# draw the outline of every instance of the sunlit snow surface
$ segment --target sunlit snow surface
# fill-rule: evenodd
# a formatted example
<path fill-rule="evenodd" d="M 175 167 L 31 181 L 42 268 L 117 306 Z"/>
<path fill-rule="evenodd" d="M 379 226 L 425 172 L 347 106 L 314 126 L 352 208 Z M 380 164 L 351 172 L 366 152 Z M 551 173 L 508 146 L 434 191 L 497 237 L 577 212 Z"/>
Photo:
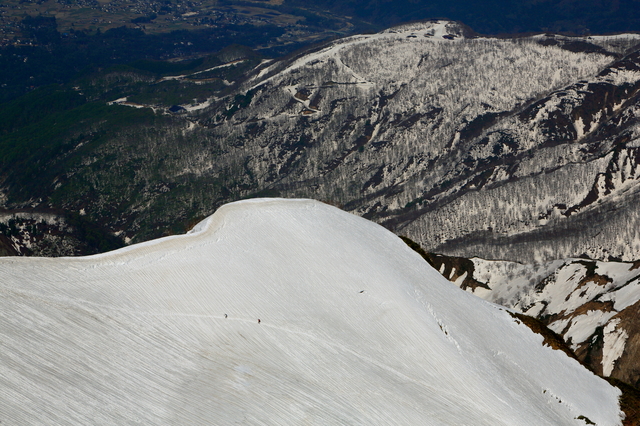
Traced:
<path fill-rule="evenodd" d="M 542 338 L 516 322 L 506 311 L 455 288 L 390 232 L 370 222 L 313 200 L 253 200 L 226 205 L 187 235 L 166 238 L 87 258 L 5 258 L 0 260 L 0 421 L 4 424 L 137 424 L 230 425 L 234 424 L 473 425 L 582 425 L 581 415 L 601 426 L 621 424 L 616 390 L 560 352 L 541 345 Z"/>

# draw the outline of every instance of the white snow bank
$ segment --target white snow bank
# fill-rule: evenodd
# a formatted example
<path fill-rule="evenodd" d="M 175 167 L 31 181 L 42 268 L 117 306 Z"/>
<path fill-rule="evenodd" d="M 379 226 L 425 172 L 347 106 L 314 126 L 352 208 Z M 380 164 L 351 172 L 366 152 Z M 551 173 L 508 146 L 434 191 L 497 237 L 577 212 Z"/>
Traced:
<path fill-rule="evenodd" d="M 226 205 L 187 235 L 170 237 L 95 256 L 80 258 L 2 258 L 0 264 L 0 419 L 7 424 L 196 424 L 487 425 L 578 425 L 583 415 L 600 426 L 621 424 L 616 390 L 562 353 L 541 345 L 542 338 L 514 321 L 506 311 L 455 288 L 395 236 L 382 227 L 319 202 L 303 200 L 251 200 Z"/>

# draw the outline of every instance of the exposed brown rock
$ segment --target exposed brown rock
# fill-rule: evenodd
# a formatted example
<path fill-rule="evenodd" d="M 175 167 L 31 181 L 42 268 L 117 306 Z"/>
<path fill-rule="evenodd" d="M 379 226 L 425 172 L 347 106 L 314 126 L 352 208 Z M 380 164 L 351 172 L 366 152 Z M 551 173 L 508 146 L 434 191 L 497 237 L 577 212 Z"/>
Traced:
<path fill-rule="evenodd" d="M 466 290 L 470 288 L 474 290 L 478 287 L 489 289 L 488 285 L 479 281 L 474 278 L 474 273 L 475 267 L 472 261 L 466 258 L 446 256 L 429 253 L 426 255 L 430 258 L 430 262 L 439 272 L 444 264 L 444 269 L 442 273 L 446 278 L 455 283 L 455 281 L 466 273 L 465 279 L 460 286 L 461 289 Z"/>
<path fill-rule="evenodd" d="M 559 313 L 539 318 L 544 324 L 548 325 L 561 320 L 570 319 L 585 314 L 590 311 L 598 311 L 609 312 L 614 311 L 614 302 L 608 301 L 603 302 L 601 301 L 592 300 L 580 306 L 575 310 L 568 312 L 565 310 Z"/>
<path fill-rule="evenodd" d="M 614 302 L 610 301 L 589 301 L 566 315 L 564 311 L 557 316 L 553 321 L 557 320 L 569 318 L 573 318 L 580 315 L 584 315 L 591 311 L 598 311 L 609 312 L 614 311 Z"/>
<path fill-rule="evenodd" d="M 575 353 L 574 353 L 561 336 L 550 329 L 541 321 L 531 316 L 513 312 L 508 313 L 528 327 L 535 333 L 542 335 L 544 339 L 543 341 L 543 345 L 547 345 L 553 349 L 562 351 L 570 357 L 579 360 Z"/>
<path fill-rule="evenodd" d="M 628 338 L 622 355 L 616 362 L 611 377 L 621 380 L 635 386 L 640 386 L 640 301 L 620 312 L 612 319 L 621 319 L 617 327 L 625 330 L 629 337 Z"/>
<path fill-rule="evenodd" d="M 622 426 L 640 426 L 640 390 L 621 381 L 613 378 L 607 378 L 603 378 L 608 381 L 612 385 L 618 387 L 622 392 L 620 399 L 620 408 L 625 413 L 625 417 L 622 422 Z"/>
<path fill-rule="evenodd" d="M 602 376 L 603 374 L 603 366 L 602 366 L 604 342 L 603 335 L 603 327 L 598 327 L 593 336 L 580 345 L 578 347 L 575 352 L 579 360 L 588 368 L 595 373 Z"/>
<path fill-rule="evenodd" d="M 301 89 L 301 90 L 297 92 L 294 96 L 296 98 L 300 100 L 305 101 L 309 99 L 309 95 L 312 93 L 307 89 Z"/>
<path fill-rule="evenodd" d="M 592 282 L 596 283 L 597 285 L 604 286 L 609 283 L 613 281 L 610 277 L 598 274 L 594 274 L 591 276 L 585 276 L 579 283 L 576 289 L 576 290 L 582 287 L 587 284 L 587 283 Z"/>

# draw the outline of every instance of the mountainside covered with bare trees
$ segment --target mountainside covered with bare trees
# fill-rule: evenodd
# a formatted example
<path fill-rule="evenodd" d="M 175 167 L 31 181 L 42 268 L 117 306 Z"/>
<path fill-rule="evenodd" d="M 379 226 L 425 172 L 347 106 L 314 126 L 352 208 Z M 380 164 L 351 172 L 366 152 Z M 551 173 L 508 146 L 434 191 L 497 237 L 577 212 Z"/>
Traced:
<path fill-rule="evenodd" d="M 308 197 L 328 201 L 410 237 L 428 250 L 455 255 L 535 262 L 587 254 L 591 258 L 632 260 L 640 257 L 638 203 L 640 53 L 633 48 L 640 41 L 636 35 L 572 38 L 550 35 L 511 39 L 479 38 L 469 35 L 463 26 L 445 21 L 430 21 L 391 29 L 378 34 L 354 36 L 278 61 L 258 60 L 241 51 L 227 57 L 222 65 L 158 78 L 138 70 L 109 70 L 74 87 L 75 92 L 91 96 L 105 118 L 80 120 L 68 131 L 54 134 L 58 144 L 45 159 L 18 145 L 20 131 L 4 137 L 0 146 L 6 160 L 2 165 L 3 204 L 8 214 L 52 210 L 73 213 L 123 242 L 140 241 L 168 232 L 181 232 L 227 201 L 256 196 Z M 156 94 L 170 89 L 196 92 L 198 87 L 206 87 L 210 96 L 181 97 Z M 24 246 L 24 222 L 19 222 L 7 238 L 14 249 Z M 28 244 L 37 249 L 37 237 Z"/>

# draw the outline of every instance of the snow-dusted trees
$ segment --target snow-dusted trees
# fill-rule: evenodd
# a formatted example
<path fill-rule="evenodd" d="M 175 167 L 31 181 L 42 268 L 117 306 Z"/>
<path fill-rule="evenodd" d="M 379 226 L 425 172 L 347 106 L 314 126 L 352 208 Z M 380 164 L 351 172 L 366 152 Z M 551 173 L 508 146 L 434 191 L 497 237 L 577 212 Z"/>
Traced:
<path fill-rule="evenodd" d="M 315 198 L 341 204 L 349 210 L 381 222 L 408 234 L 428 248 L 440 247 L 458 250 L 463 244 L 443 246 L 474 234 L 486 244 L 497 235 L 510 238 L 567 223 L 565 214 L 570 207 L 582 204 L 599 174 L 606 173 L 615 141 L 604 134 L 596 147 L 589 145 L 615 106 L 618 122 L 630 127 L 640 114 L 625 103 L 640 77 L 633 69 L 611 68 L 606 75 L 596 75 L 614 60 L 614 55 L 596 47 L 584 52 L 564 48 L 562 38 L 539 37 L 516 39 L 465 39 L 449 33 L 443 23 L 426 23 L 383 33 L 339 40 L 319 50 L 260 68 L 255 75 L 225 98 L 212 99 L 210 108 L 191 112 L 180 125 L 141 131 L 130 141 L 114 141 L 110 155 L 119 148 L 144 143 L 149 149 L 148 162 L 136 167 L 135 180 L 145 188 L 144 196 L 127 208 L 140 212 L 163 201 L 174 207 L 184 200 L 190 208 L 178 208 L 183 216 L 206 214 L 225 201 L 261 194 Z M 620 98 L 602 109 L 595 93 L 596 83 Z M 550 248 L 549 256 L 576 251 L 581 242 L 578 237 L 564 249 Z M 631 147 L 640 132 L 629 127 L 625 141 Z M 154 187 L 154 176 L 160 176 L 169 191 Z M 635 220 L 627 215 L 612 227 Z M 597 44 L 606 48 L 609 42 L 598 38 Z M 615 84 L 625 84 L 628 90 L 617 90 Z M 499 248 L 495 255 L 503 256 L 507 249 Z"/>

